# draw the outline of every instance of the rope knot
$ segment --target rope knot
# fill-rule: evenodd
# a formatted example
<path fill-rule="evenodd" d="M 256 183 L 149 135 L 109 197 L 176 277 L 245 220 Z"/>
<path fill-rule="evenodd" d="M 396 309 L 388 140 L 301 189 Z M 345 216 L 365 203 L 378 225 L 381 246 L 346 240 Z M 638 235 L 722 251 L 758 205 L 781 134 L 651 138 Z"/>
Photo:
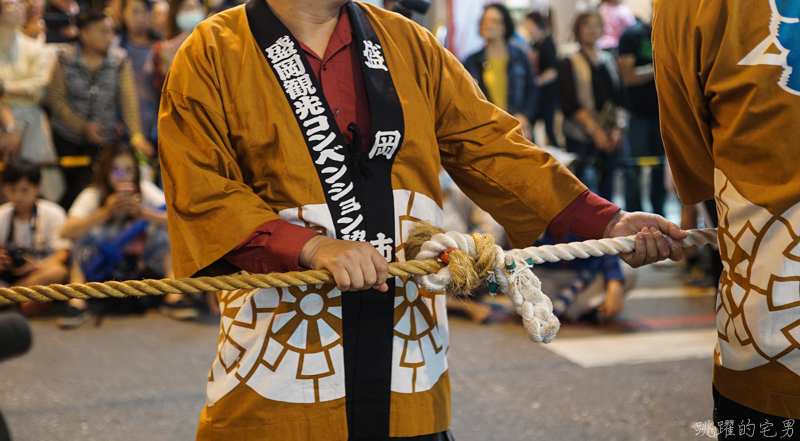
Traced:
<path fill-rule="evenodd" d="M 477 286 L 480 281 L 489 275 L 494 265 L 496 252 L 493 238 L 489 235 L 475 234 L 470 236 L 455 232 L 446 232 L 442 229 L 425 222 L 417 222 L 406 244 L 407 258 L 420 260 L 439 259 L 447 265 L 435 274 L 423 276 L 418 279 L 423 287 L 431 292 L 441 291 L 446 289 L 452 294 L 458 296 L 466 295 Z"/>
<path fill-rule="evenodd" d="M 451 247 L 444 251 L 447 261 L 441 259 L 444 263 L 449 264 L 450 269 L 451 281 L 447 288 L 455 296 L 466 296 L 488 275 L 494 262 L 494 241 L 491 236 L 476 233 L 471 236 L 472 241 L 467 241 L 467 250 Z"/>
<path fill-rule="evenodd" d="M 485 277 L 489 285 L 489 290 L 492 295 L 500 291 L 511 298 L 517 311 L 523 318 L 523 323 L 530 339 L 536 342 L 551 342 L 561 326 L 554 315 L 551 300 L 541 292 L 541 284 L 530 269 L 534 264 L 533 260 L 514 252 L 505 253 L 500 247 L 495 245 L 492 236 L 477 233 L 470 236 L 455 232 L 444 233 L 444 230 L 427 223 L 417 223 L 406 245 L 407 257 L 421 260 L 438 258 L 447 265 L 435 274 L 418 276 L 416 281 L 430 293 L 445 290 L 456 296 L 467 295 Z"/>

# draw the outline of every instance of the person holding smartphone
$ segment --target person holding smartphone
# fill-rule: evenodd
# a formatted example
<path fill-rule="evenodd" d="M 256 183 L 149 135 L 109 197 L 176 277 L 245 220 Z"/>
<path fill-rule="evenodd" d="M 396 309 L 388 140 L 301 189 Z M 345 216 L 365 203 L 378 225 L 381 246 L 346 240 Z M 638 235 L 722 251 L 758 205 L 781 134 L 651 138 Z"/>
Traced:
<path fill-rule="evenodd" d="M 174 278 L 169 242 L 166 227 L 167 222 L 164 194 L 155 184 L 141 179 L 133 150 L 125 144 L 114 144 L 105 150 L 100 159 L 93 183 L 79 194 L 70 208 L 62 233 L 65 237 L 76 241 L 69 281 L 76 283 L 104 280 L 87 280 L 86 270 L 96 259 L 104 257 L 101 248 L 103 243 L 119 245 L 116 251 L 121 257 L 103 279 L 126 280 L 144 278 Z M 180 320 L 191 320 L 198 317 L 198 313 L 190 299 L 180 295 L 166 295 L 160 309 L 167 316 Z M 63 328 L 78 327 L 90 317 L 86 301 L 77 298 L 69 301 L 58 324 Z M 136 221 L 145 220 L 150 225 L 140 233 L 121 243 L 117 239 L 130 232 Z"/>

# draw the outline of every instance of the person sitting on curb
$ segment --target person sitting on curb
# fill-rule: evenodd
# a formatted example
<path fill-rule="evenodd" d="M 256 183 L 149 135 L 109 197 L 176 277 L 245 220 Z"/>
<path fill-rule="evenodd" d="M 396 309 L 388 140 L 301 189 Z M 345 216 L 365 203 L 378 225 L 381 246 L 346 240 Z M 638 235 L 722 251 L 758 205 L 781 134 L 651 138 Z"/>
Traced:
<path fill-rule="evenodd" d="M 553 305 L 553 312 L 559 319 L 573 322 L 583 319 L 598 324 L 611 320 L 620 314 L 624 308 L 624 296 L 633 286 L 635 277 L 632 269 L 626 265 L 622 265 L 619 257 L 612 255 L 586 258 L 537 265 L 536 273 L 542 284 L 542 292 L 551 298 Z M 559 235 L 546 230 L 542 237 L 533 246 L 553 245 L 578 241 L 577 237 L 569 235 Z"/>
<path fill-rule="evenodd" d="M 42 172 L 37 166 L 21 161 L 7 164 L 2 173 L 3 191 L 8 202 L 0 206 L 0 281 L 6 286 L 22 286 L 45 285 L 64 282 L 67 275 L 67 263 L 72 243 L 60 236 L 60 231 L 66 220 L 66 213 L 58 204 L 40 198 Z M 29 315 L 36 314 L 42 304 L 28 303 L 22 305 L 22 311 Z"/>

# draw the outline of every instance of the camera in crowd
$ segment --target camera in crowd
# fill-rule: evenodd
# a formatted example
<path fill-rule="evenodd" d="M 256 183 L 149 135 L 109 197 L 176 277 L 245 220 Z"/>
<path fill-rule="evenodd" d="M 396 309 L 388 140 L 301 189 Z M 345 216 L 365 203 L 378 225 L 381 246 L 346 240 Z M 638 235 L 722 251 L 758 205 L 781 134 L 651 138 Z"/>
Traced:
<path fill-rule="evenodd" d="M 11 261 L 11 268 L 14 269 L 21 267 L 27 262 L 26 257 L 28 255 L 32 255 L 32 253 L 27 249 L 23 247 L 19 247 L 13 244 L 8 244 L 5 249 L 6 253 Z"/>

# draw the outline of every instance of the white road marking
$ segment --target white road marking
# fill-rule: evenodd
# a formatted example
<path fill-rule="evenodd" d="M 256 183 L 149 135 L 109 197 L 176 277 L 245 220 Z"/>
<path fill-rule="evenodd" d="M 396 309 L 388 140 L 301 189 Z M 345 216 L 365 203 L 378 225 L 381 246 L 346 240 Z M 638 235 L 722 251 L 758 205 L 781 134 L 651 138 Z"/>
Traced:
<path fill-rule="evenodd" d="M 713 329 L 700 329 L 599 336 L 556 339 L 543 347 L 585 368 L 648 363 L 704 358 L 712 358 L 718 332 Z"/>

